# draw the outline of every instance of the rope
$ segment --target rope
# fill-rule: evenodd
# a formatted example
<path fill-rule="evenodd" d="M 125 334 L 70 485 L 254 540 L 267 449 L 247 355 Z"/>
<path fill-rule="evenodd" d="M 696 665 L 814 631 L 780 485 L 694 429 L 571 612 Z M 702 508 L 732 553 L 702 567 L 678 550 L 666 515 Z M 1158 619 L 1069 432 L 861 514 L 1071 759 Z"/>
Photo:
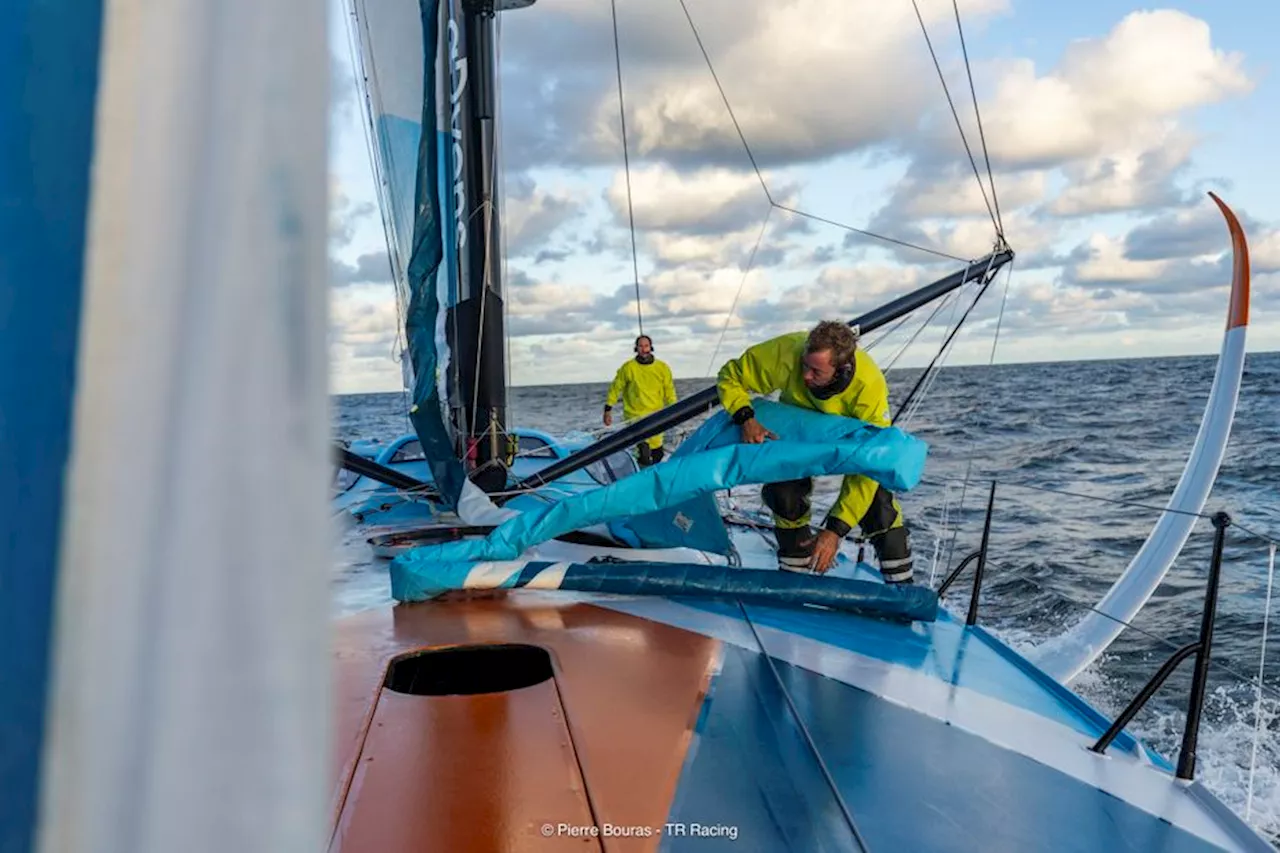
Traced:
<path fill-rule="evenodd" d="M 969 263 L 966 259 L 946 252 L 926 247 L 913 243 L 855 227 L 833 220 L 812 214 L 781 204 L 774 202 L 770 198 L 771 206 L 793 214 L 840 228 L 850 232 L 880 240 L 892 244 L 927 253 L 939 257 L 961 263 Z"/>
<path fill-rule="evenodd" d="M 954 308 L 958 301 L 959 288 L 948 294 L 938 302 L 933 311 L 907 340 L 882 367 L 885 372 L 890 371 L 905 352 L 931 323 L 936 315 L 949 304 L 953 307 L 953 312 L 948 324 L 954 319 Z"/>
<path fill-rule="evenodd" d="M 781 678 L 771 655 L 767 652 L 754 623 L 750 618 L 742 601 L 738 598 L 736 602 L 771 672 L 778 687 L 826 782 L 860 849 L 865 852 L 869 850 L 867 843 L 859 831 L 852 814 L 841 792 L 829 770 L 790 694 Z"/>
<path fill-rule="evenodd" d="M 949 509 L 951 490 L 951 484 L 947 483 L 944 492 L 943 506 L 940 512 L 941 520 L 938 532 L 935 534 L 934 551 L 931 565 L 929 585 L 933 589 L 936 577 L 941 540 L 945 535 L 949 521 Z"/>
<path fill-rule="evenodd" d="M 1012 274 L 1012 267 L 1013 261 L 1011 260 L 1000 309 L 998 316 L 988 367 L 993 366 L 1007 300 Z M 966 456 L 966 469 L 961 494 L 960 506 L 958 512 L 963 512 L 964 499 L 967 493 L 967 486 L 972 472 L 974 456 L 974 449 L 977 443 L 976 433 L 970 441 L 968 452 Z M 948 546 L 946 562 L 949 566 L 954 556 L 955 539 L 959 532 L 958 527 Z M 988 427 L 991 421 L 988 417 Z"/>
<path fill-rule="evenodd" d="M 993 224 L 998 234 L 1002 233 L 1001 227 L 988 197 L 975 159 L 964 132 L 963 127 L 927 30 L 917 0 L 912 0 L 913 6 L 923 34 L 937 72 L 967 155 Z M 966 69 L 968 67 L 967 50 L 965 56 Z"/>
<path fill-rule="evenodd" d="M 376 65 L 365 66 L 363 51 L 356 48 L 362 39 L 359 33 L 363 26 L 357 5 L 363 6 L 363 0 L 354 0 L 349 5 L 345 22 L 354 84 L 358 95 L 363 92 L 362 104 L 365 119 L 362 123 L 363 135 L 380 203 L 379 209 L 392 275 L 393 291 L 395 295 L 397 320 L 395 338 L 392 344 L 393 354 L 399 363 L 402 354 L 407 348 L 407 341 L 404 336 L 407 288 L 402 292 L 401 283 L 407 283 L 396 246 L 393 206 L 387 198 L 389 188 L 381 166 L 382 157 L 378 147 L 374 142 L 374 102 L 381 108 L 381 98 Z M 385 153 L 394 169 L 394 155 L 389 147 Z"/>
<path fill-rule="evenodd" d="M 1089 605 L 1080 603 L 1053 589 L 1043 585 L 1033 578 L 1022 575 L 1020 579 L 1037 590 L 1053 596 L 1063 603 L 1078 610 L 1092 613 L 1101 616 L 1151 640 L 1172 652 L 1181 649 L 1180 645 L 1168 639 L 1155 634 L 1146 629 Z M 1230 666 L 1221 662 L 1215 658 L 1211 658 L 1209 664 L 1216 670 L 1230 674 L 1244 683 L 1255 683 L 1254 677 L 1244 674 Z M 1273 699 L 1280 701 L 1280 689 L 1258 682 L 1259 689 Z M 988 558 L 988 566 L 993 565 Z"/>
<path fill-rule="evenodd" d="M 952 326 L 955 321 L 955 313 L 960 301 L 958 297 L 959 291 L 953 293 L 957 298 L 949 300 L 952 308 L 948 323 L 948 327 L 952 329 L 951 337 L 945 342 L 936 359 L 937 363 L 936 369 L 927 369 L 920 377 L 925 381 L 910 411 L 901 412 L 903 425 L 908 427 L 920 410 L 947 359 L 951 351 L 952 339 L 959 328 L 959 324 Z M 963 323 L 964 317 L 959 322 Z"/>
<path fill-rule="evenodd" d="M 1280 539 L 1253 530 L 1240 523 L 1233 518 L 1232 525 L 1243 532 L 1247 533 L 1252 536 L 1272 545 L 1280 545 Z"/>
<path fill-rule="evenodd" d="M 502 305 L 505 352 L 504 371 L 505 388 L 512 388 L 513 361 L 512 356 L 510 326 L 510 301 L 504 292 Z M 501 248 L 500 253 L 501 279 L 504 287 L 509 280 L 509 228 L 500 228 Z M 496 19 L 495 58 L 495 67 L 500 69 L 502 60 L 502 14 L 497 14 Z M 499 125 L 503 116 L 501 74 L 495 74 L 494 84 L 495 102 L 495 116 Z M 500 211 L 506 203 L 507 173 L 505 169 L 497 170 L 495 165 L 496 172 L 500 177 Z M 517 413 L 513 404 L 515 395 L 507 395 L 506 424 L 518 423 Z M 494 133 L 495 163 L 500 160 L 501 142 L 501 131 Z"/>
<path fill-rule="evenodd" d="M 746 280 L 753 266 L 755 257 L 765 232 L 773 210 L 772 205 L 766 214 L 765 220 L 762 224 L 755 243 L 752 249 L 735 295 L 718 340 L 708 364 L 707 375 L 711 376 L 716 375 L 711 372 L 723 342 L 730 322 L 733 316 Z"/>
<path fill-rule="evenodd" d="M 634 218 L 625 115 L 618 21 L 617 15 L 616 0 L 611 0 L 611 10 L 620 120 L 626 180 L 627 200 L 631 244 L 633 257 L 633 278 L 639 335 L 644 335 L 639 284 L 638 257 Z"/>
<path fill-rule="evenodd" d="M 990 158 L 980 113 L 979 104 L 968 55 L 966 42 L 963 31 L 957 0 L 953 0 L 953 8 L 966 71 L 975 112 L 975 116 L 978 129 L 994 205 L 998 231 L 1003 235 L 1003 223 L 994 181 Z"/>
<path fill-rule="evenodd" d="M 766 181 L 711 61 L 698 29 L 690 13 L 685 0 L 680 0 L 680 4 L 724 104 L 759 182 L 770 205 L 792 213 L 841 228 L 847 231 L 963 263 L 964 259 L 943 252 L 820 217 L 780 204 L 773 198 Z"/>
<path fill-rule="evenodd" d="M 969 315 L 985 293 L 991 281 L 990 274 L 991 267 L 994 263 L 994 255 L 993 255 L 983 276 L 983 283 L 974 299 L 964 314 L 945 340 L 941 348 L 909 393 L 901 407 L 900 412 L 906 412 L 910 407 L 912 399 L 919 389 L 922 383 L 939 359 L 948 348 Z"/>
<path fill-rule="evenodd" d="M 1266 648 L 1269 626 L 1269 619 L 1272 597 L 1276 552 L 1276 544 L 1271 544 L 1269 550 L 1267 591 L 1265 603 L 1258 678 L 1257 682 L 1258 688 L 1255 709 L 1255 729 L 1248 778 L 1245 820 L 1248 821 L 1250 817 L 1254 792 L 1254 782 L 1258 748 L 1262 729 L 1262 692 L 1264 673 Z"/>
<path fill-rule="evenodd" d="M 991 476 L 983 476 L 978 479 L 995 482 L 1000 486 L 1025 489 L 1080 498 L 1087 500 L 1145 509 L 1191 516 L 1207 520 L 1212 518 L 1212 514 L 1160 507 L 1146 503 L 1115 498 L 1106 498 L 1067 490 L 1035 485 L 1022 482 L 1004 480 Z M 948 482 L 958 482 L 960 478 L 923 478 L 920 482 L 935 485 L 942 485 Z M 1243 529 L 1233 521 L 1232 526 Z"/>
<path fill-rule="evenodd" d="M 903 325 L 910 316 L 910 314 L 905 314 L 897 320 L 887 329 L 877 336 L 863 347 L 864 352 L 869 352 L 874 349 L 877 345 L 886 340 Z"/>

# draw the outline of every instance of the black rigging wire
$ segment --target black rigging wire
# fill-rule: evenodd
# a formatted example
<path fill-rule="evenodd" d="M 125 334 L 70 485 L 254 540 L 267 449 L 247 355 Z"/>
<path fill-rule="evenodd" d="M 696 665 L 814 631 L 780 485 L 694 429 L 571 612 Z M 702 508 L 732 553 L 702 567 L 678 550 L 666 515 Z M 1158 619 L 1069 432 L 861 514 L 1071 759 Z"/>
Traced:
<path fill-rule="evenodd" d="M 1002 236 L 1004 231 L 1001 212 L 996 191 L 991 163 L 980 113 L 979 104 L 964 36 L 957 0 L 953 0 L 953 7 L 965 66 L 974 107 L 976 121 L 978 129 L 995 211 L 998 231 Z"/>
<path fill-rule="evenodd" d="M 834 798 L 860 849 L 866 853 L 870 850 L 865 839 L 859 830 L 855 820 L 819 749 L 783 681 L 772 657 L 766 649 L 754 623 L 747 612 L 745 604 L 739 599 L 735 599 L 762 655 L 767 663 L 777 686 L 781 693 Z"/>
<path fill-rule="evenodd" d="M 914 9 L 949 106 L 971 165 L 993 225 L 1000 236 L 1004 233 L 989 200 L 974 156 L 967 139 L 956 107 L 951 95 L 938 59 L 919 8 L 918 0 L 912 0 Z M 966 54 L 966 68 L 968 68 L 967 52 Z"/>
<path fill-rule="evenodd" d="M 794 214 L 838 227 L 847 231 L 955 261 L 966 263 L 965 259 L 938 250 L 890 237 L 804 212 L 779 203 L 773 198 L 754 154 L 748 142 L 711 61 L 696 25 L 689 11 L 685 0 L 679 0 L 682 9 L 736 131 L 749 159 L 761 186 L 770 205 Z"/>
<path fill-rule="evenodd" d="M 633 273 L 638 327 L 640 336 L 644 334 L 638 269 L 638 257 L 632 197 L 632 192 L 625 116 L 618 22 L 616 0 L 611 0 L 611 8 L 620 119 L 621 133 L 626 179 L 627 201 L 633 262 Z"/>
<path fill-rule="evenodd" d="M 743 288 L 750 272 L 753 267 L 755 258 L 774 208 L 771 205 L 762 224 L 755 243 L 751 251 L 732 304 L 723 326 L 718 340 L 708 364 L 708 376 L 713 375 L 711 372 L 720 348 L 723 343 L 730 322 L 734 314 Z"/>
<path fill-rule="evenodd" d="M 990 264 L 984 275 L 984 280 L 978 292 L 960 320 L 950 332 L 937 352 L 926 368 L 921 374 L 899 409 L 899 415 L 901 416 L 908 412 L 912 400 L 924 381 L 928 376 L 938 360 L 947 349 L 956 335 L 963 326 L 969 315 L 984 295 L 994 277 L 990 273 Z"/>

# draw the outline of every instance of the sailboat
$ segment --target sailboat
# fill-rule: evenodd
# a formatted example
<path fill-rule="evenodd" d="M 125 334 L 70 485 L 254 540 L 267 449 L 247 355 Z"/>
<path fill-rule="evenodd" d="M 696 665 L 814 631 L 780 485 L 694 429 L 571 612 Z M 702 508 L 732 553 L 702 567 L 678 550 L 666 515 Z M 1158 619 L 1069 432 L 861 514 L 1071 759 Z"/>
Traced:
<path fill-rule="evenodd" d="M 432 473 L 428 481 L 395 484 L 395 472 L 356 463 L 423 510 L 393 536 L 370 539 L 389 557 L 393 605 L 342 618 L 336 647 L 339 768 L 333 796 L 333 850 L 514 849 L 692 850 L 740 843 L 753 850 L 1115 850 L 1270 849 L 1262 839 L 1193 778 L 1203 679 L 1197 677 L 1177 766 L 1123 730 L 1142 697 L 1113 723 L 1065 685 L 1115 637 L 1087 621 L 1037 666 L 977 623 L 987 538 L 937 590 L 883 584 L 870 550 L 846 541 L 835 568 L 822 579 L 779 571 L 774 541 L 760 524 L 721 513 L 711 495 L 727 488 L 810 474 L 863 474 L 901 491 L 917 485 L 927 448 L 910 434 L 757 400 L 758 414 L 783 439 L 770 452 L 742 444 L 711 388 L 584 447 L 549 453 L 533 472 L 510 475 L 511 432 L 503 422 L 500 268 L 495 258 L 501 211 L 495 185 L 494 17 L 533 2 L 358 0 L 353 7 L 369 110 L 393 262 L 406 293 L 414 428 Z M 1169 509 L 1199 512 L 1222 456 L 1238 391 L 1248 310 L 1249 269 L 1246 237 L 1230 207 L 1217 196 L 1236 260 L 1223 351 L 1201 432 Z M 1112 618 L 1128 619 L 1150 595 L 1188 535 L 1188 525 L 1163 522 L 1102 604 Z M 983 289 L 1014 254 L 1001 238 L 986 258 L 848 322 L 865 335 L 973 282 Z M 710 415 L 665 463 L 575 482 L 567 478 L 655 433 L 709 411 Z M 968 567 L 975 576 L 967 615 L 952 615 L 938 599 Z M 1221 539 L 1206 594 L 1205 635 L 1180 655 L 1208 661 Z"/>
<path fill-rule="evenodd" d="M 202 851 L 588 849 L 1130 849 L 1267 849 L 1263 841 L 1194 780 L 1194 730 L 1176 769 L 974 622 L 950 616 L 930 590 L 883 591 L 873 567 L 850 557 L 835 578 L 777 578 L 752 556 L 772 552 L 765 535 L 719 520 L 742 546 L 706 557 L 700 577 L 684 552 L 635 563 L 625 556 L 658 551 L 640 541 L 588 561 L 462 560 L 463 570 L 436 571 L 408 550 L 391 564 L 405 602 L 343 619 L 332 644 L 327 603 L 326 475 L 331 474 L 325 379 L 325 9 L 305 1 L 186 3 L 153 15 L 136 3 L 16 1 L 0 34 L 0 231 L 12 237 L 0 255 L 3 375 L 0 387 L 0 851 Z M 437 375 L 415 349 L 416 431 L 432 466 L 435 506 L 493 530 L 442 545 L 494 543 L 548 503 L 531 487 L 500 505 L 463 467 L 505 458 L 501 441 L 454 455 L 444 410 L 428 408 Z M 419 44 L 391 67 L 425 71 L 483 55 L 492 13 L 518 5 L 380 1 L 360 9 L 377 58 L 380 33 Z M 1243 338 L 1248 275 L 1243 233 L 1225 209 L 1237 256 L 1227 346 Z M 563 497 L 573 524 L 586 523 L 590 503 L 660 473 L 614 477 Z M 910 483 L 919 446 L 897 431 L 878 475 Z M 844 423 L 848 455 L 828 467 L 872 469 L 864 451 L 877 437 Z M 711 419 L 684 459 L 736 453 Z M 551 482 L 609 448 L 591 445 L 532 474 Z M 707 507 L 707 473 L 692 463 L 687 508 Z M 410 235 L 441 229 L 440 209 L 415 210 Z M 500 438 L 493 404 L 464 438 Z M 410 118 L 437 114 L 428 84 Z M 406 146 L 411 153 L 442 154 L 430 135 Z M 788 423 L 784 435 L 835 426 Z M 385 112 L 387 152 L 400 126 Z M 867 328 L 908 303 L 865 319 Z M 537 547 L 582 545 L 550 538 Z"/>

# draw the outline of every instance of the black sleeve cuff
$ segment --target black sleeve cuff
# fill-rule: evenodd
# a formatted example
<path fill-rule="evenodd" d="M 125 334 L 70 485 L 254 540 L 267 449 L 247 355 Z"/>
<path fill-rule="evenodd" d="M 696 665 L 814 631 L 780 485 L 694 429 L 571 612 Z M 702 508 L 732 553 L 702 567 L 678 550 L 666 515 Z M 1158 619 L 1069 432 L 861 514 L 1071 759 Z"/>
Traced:
<path fill-rule="evenodd" d="M 613 407 L 610 405 L 605 404 L 607 405 L 604 406 L 604 411 L 607 412 L 611 411 Z"/>
<path fill-rule="evenodd" d="M 735 424 L 740 426 L 755 416 L 754 410 L 749 406 L 744 406 L 732 415 L 732 419 Z"/>
<path fill-rule="evenodd" d="M 824 522 L 824 528 L 843 538 L 851 532 L 851 526 L 842 520 L 832 515 L 828 515 Z"/>

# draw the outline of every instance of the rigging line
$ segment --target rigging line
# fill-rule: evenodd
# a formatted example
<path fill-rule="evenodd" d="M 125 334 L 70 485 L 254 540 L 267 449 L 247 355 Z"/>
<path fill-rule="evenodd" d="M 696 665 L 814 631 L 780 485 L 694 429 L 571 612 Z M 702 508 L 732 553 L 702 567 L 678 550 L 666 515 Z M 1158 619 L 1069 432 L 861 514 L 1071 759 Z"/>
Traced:
<path fill-rule="evenodd" d="M 930 314 L 908 339 L 883 366 L 883 371 L 891 370 L 906 350 L 932 322 L 936 315 L 949 304 L 954 305 L 958 303 L 959 289 L 947 294 L 939 300 Z"/>
<path fill-rule="evenodd" d="M 515 408 L 512 404 L 515 396 L 509 393 L 513 383 L 512 377 L 513 365 L 509 316 L 511 300 L 505 290 L 509 277 L 509 229 L 500 226 L 500 281 L 503 288 L 502 322 L 505 352 L 504 373 L 504 395 L 506 406 L 504 428 L 517 422 Z M 495 174 L 499 176 L 494 188 L 497 195 L 499 212 L 505 210 L 507 195 L 507 171 L 500 168 L 502 145 L 502 87 L 501 83 L 503 15 L 500 11 L 496 16 L 495 65 L 499 72 L 494 75 L 495 106 L 494 111 L 497 130 L 494 135 L 495 161 Z"/>
<path fill-rule="evenodd" d="M 924 382 L 917 397 L 909 412 L 902 412 L 903 426 L 907 428 L 921 410 L 940 374 L 942 366 L 946 363 L 954 346 L 954 332 L 951 337 L 942 347 L 936 367 L 926 370 Z M 949 320 L 949 324 L 954 321 L 955 311 L 960 301 L 957 297 L 952 303 L 952 311 Z M 965 318 L 961 317 L 961 324 Z"/>
<path fill-rule="evenodd" d="M 989 482 L 994 480 L 998 485 L 1018 489 L 1023 489 L 1079 498 L 1094 502 L 1125 506 L 1194 517 L 1210 521 L 1213 516 L 1207 513 L 1161 507 L 1141 502 L 1086 494 L 1067 490 L 1041 486 L 989 476 L 981 476 L 977 478 Z M 958 478 L 945 478 L 922 478 L 921 482 L 937 486 L 949 482 L 957 482 Z M 1233 520 L 1232 526 L 1240 528 Z"/>
<path fill-rule="evenodd" d="M 954 348 L 954 339 L 943 345 L 938 363 L 935 367 L 927 371 L 919 393 L 909 411 L 902 413 L 901 421 L 904 428 L 908 428 L 920 412 L 940 374 Z M 960 303 L 957 299 L 953 304 L 952 318 L 956 307 Z"/>
<path fill-rule="evenodd" d="M 998 229 L 1003 235 L 1003 225 L 1001 212 L 996 191 L 991 163 L 980 113 L 979 104 L 970 64 L 958 6 L 958 0 L 953 0 L 953 7 L 965 66 L 974 107 L 976 120 L 989 181 L 991 189 Z"/>
<path fill-rule="evenodd" d="M 1238 522 L 1233 517 L 1232 525 L 1239 530 L 1273 545 L 1280 545 L 1280 540 L 1265 534 L 1257 532 Z"/>
<path fill-rule="evenodd" d="M 855 820 L 807 727 L 789 692 L 786 688 L 777 669 L 772 656 L 768 653 L 762 640 L 741 599 L 735 599 L 744 619 L 749 627 L 783 697 L 820 770 L 836 801 L 860 849 L 866 853 L 869 849 L 865 840 L 859 831 Z"/>
<path fill-rule="evenodd" d="M 1133 623 L 1097 609 L 1096 607 L 1081 603 L 1050 587 L 1044 585 L 1033 578 L 1020 575 L 1021 580 L 1038 590 L 1053 596 L 1063 603 L 1078 610 L 1090 612 L 1107 619 L 1149 639 L 1172 651 L 1178 651 L 1182 646 L 1167 638 L 1162 637 Z M 1209 665 L 1218 671 L 1232 675 L 1243 683 L 1253 684 L 1257 683 L 1255 677 L 1243 673 L 1215 658 L 1211 658 Z M 1271 698 L 1280 701 L 1280 688 L 1261 683 L 1261 689 Z"/>
<path fill-rule="evenodd" d="M 912 0 L 913 5 L 931 56 L 936 69 L 966 152 L 968 156 L 985 204 L 997 233 L 1003 233 L 986 192 L 976 161 L 968 142 L 958 112 L 951 95 L 938 59 L 919 8 L 918 0 Z"/>
<path fill-rule="evenodd" d="M 773 208 L 772 204 L 767 213 L 750 254 L 738 287 L 718 340 L 708 364 L 707 373 L 708 377 L 715 375 L 711 372 L 733 316 L 746 280 L 753 266 L 755 257 L 767 227 Z"/>
<path fill-rule="evenodd" d="M 759 165 L 750 146 L 711 61 L 698 29 L 692 18 L 685 0 L 679 0 L 680 4 L 724 104 L 760 184 L 771 206 L 802 216 L 839 227 L 851 232 L 963 263 L 965 259 L 947 253 L 850 226 L 801 211 L 779 203 L 772 196 Z M 987 196 L 983 187 L 984 201 Z M 993 225 L 995 220 L 993 213 Z"/>
<path fill-rule="evenodd" d="M 407 309 L 402 300 L 408 298 L 401 290 L 402 273 L 396 248 L 394 217 L 387 195 L 389 190 L 385 177 L 381 174 L 379 153 L 374 143 L 373 104 L 375 100 L 381 105 L 380 87 L 377 81 L 376 63 L 365 68 L 363 51 L 357 49 L 357 44 L 363 42 L 361 17 L 357 5 L 363 5 L 362 0 L 351 0 L 346 18 L 348 41 L 353 79 L 357 96 L 362 102 L 364 118 L 362 128 L 371 170 L 379 200 L 379 208 L 392 274 L 393 291 L 396 298 L 397 324 L 393 351 L 406 349 L 403 312 Z M 361 87 L 361 79 L 367 85 Z M 388 149 L 387 156 L 392 156 Z"/>
<path fill-rule="evenodd" d="M 490 154 L 488 191 L 482 205 L 484 217 L 484 243 L 482 281 L 480 296 L 480 305 L 473 388 L 471 418 L 468 433 L 472 433 L 478 420 L 479 398 L 478 391 L 480 382 L 482 354 L 484 349 L 485 331 L 485 318 L 489 295 L 493 283 L 491 278 L 493 242 L 492 238 L 494 205 L 493 198 L 498 174 L 497 133 L 491 133 L 494 144 L 490 146 Z M 491 431 L 493 424 L 491 420 L 481 439 Z M 481 212 L 476 210 L 468 219 Z"/>
<path fill-rule="evenodd" d="M 912 400 L 925 378 L 962 327 L 970 314 L 985 293 L 991 282 L 990 271 L 995 259 L 993 255 L 983 276 L 983 282 L 975 298 L 950 333 L 940 349 L 916 383 L 900 408 L 900 413 L 908 411 Z"/>
<path fill-rule="evenodd" d="M 989 359 L 989 367 L 993 365 L 1004 313 L 1012 276 L 1012 267 L 1016 258 L 1011 260 L 1008 268 L 1009 272 L 1007 277 L 1000 310 L 998 315 L 991 353 Z M 962 487 L 959 512 L 963 510 L 964 498 L 967 492 L 967 486 L 972 473 L 974 453 L 977 442 L 976 433 L 971 439 L 966 461 L 965 475 Z M 958 525 L 949 542 L 946 561 L 949 566 L 954 554 L 954 548 L 959 532 Z"/>
<path fill-rule="evenodd" d="M 787 206 L 769 199 L 772 206 L 796 215 L 804 217 L 840 228 L 844 230 L 893 244 L 923 252 L 936 256 L 961 263 L 970 263 L 971 261 L 943 251 L 929 248 L 924 246 L 855 227 Z"/>
<path fill-rule="evenodd" d="M 878 335 L 870 342 L 863 347 L 864 352 L 869 352 L 879 344 L 890 338 L 891 335 L 904 325 L 910 314 L 904 314 L 887 329 Z"/>
<path fill-rule="evenodd" d="M 1007 268 L 1008 273 L 1002 299 L 1000 310 L 998 315 L 988 367 L 994 366 L 994 359 L 1002 326 L 1002 320 L 1006 305 L 1011 282 L 1013 265 L 1017 258 L 1013 258 L 1010 262 Z"/>
<path fill-rule="evenodd" d="M 638 259 L 634 218 L 625 114 L 618 22 L 616 0 L 611 0 L 611 9 L 619 106 L 620 122 L 627 193 L 627 202 L 631 244 L 633 256 L 633 281 L 635 289 L 637 320 L 640 335 L 644 335 L 639 284 Z"/>
<path fill-rule="evenodd" d="M 682 9 L 694 35 L 697 43 L 746 152 L 763 190 L 771 205 L 775 203 L 759 166 L 749 145 L 717 75 L 701 37 L 684 0 L 679 0 Z"/>
<path fill-rule="evenodd" d="M 956 307 L 960 305 L 960 293 L 963 288 L 947 293 L 946 299 L 942 301 L 937 310 L 934 310 L 934 314 L 941 314 L 942 306 L 951 305 L 951 314 L 947 319 L 947 329 L 954 328 L 954 324 L 956 319 Z M 922 405 L 925 396 L 933 386 L 933 379 L 927 379 L 924 384 L 924 388 L 920 395 L 913 408 L 913 414 L 908 415 L 908 412 L 902 412 L 902 418 L 909 421 L 914 416 L 914 412 Z M 968 275 L 973 266 L 966 266 L 964 275 Z M 933 378 L 937 378 L 937 371 L 934 371 Z M 942 351 L 945 352 L 947 345 L 943 345 Z M 921 327 L 918 333 L 923 331 L 925 327 Z M 946 356 L 942 356 L 942 360 L 946 362 Z M 929 320 L 933 319 L 932 314 Z M 928 374 L 928 369 L 924 371 Z"/>
<path fill-rule="evenodd" d="M 1269 625 L 1269 618 L 1271 607 L 1276 553 L 1277 549 L 1276 544 L 1271 544 L 1269 551 L 1268 578 L 1265 602 L 1258 679 L 1258 688 L 1255 709 L 1255 729 L 1249 769 L 1245 820 L 1250 819 L 1254 790 L 1254 780 L 1258 748 L 1262 727 L 1262 689 L 1265 670 L 1265 656 Z"/>

